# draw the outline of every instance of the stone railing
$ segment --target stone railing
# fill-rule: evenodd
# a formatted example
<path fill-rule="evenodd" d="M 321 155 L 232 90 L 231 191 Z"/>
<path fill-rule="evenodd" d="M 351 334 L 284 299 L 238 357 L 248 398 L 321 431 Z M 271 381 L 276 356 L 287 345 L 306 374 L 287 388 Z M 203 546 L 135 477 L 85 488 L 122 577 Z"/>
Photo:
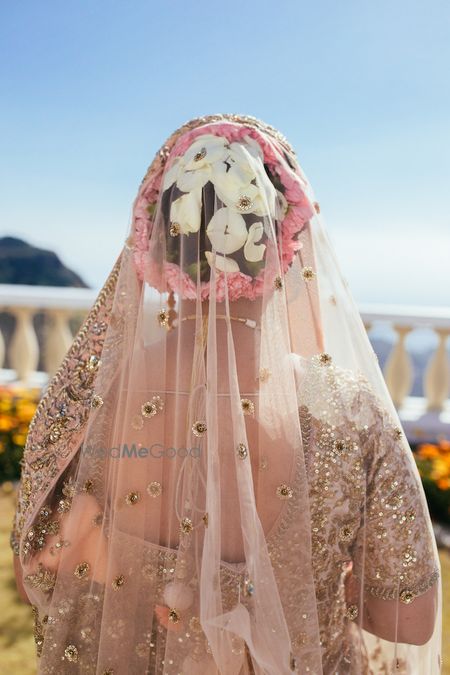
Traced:
<path fill-rule="evenodd" d="M 0 330 L 0 381 L 17 382 L 33 385 L 42 383 L 55 372 L 71 344 L 73 335 L 96 298 L 98 292 L 92 289 L 0 284 L 0 309 L 3 330 Z M 8 336 L 3 334 L 10 327 Z"/>
<path fill-rule="evenodd" d="M 382 364 L 387 384 L 395 403 L 405 420 L 414 408 L 420 417 L 432 412 L 439 423 L 450 424 L 450 369 L 446 345 L 450 330 L 450 308 L 407 307 L 388 305 L 364 305 L 359 308 L 370 337 L 384 330 L 390 337 L 389 353 Z M 97 296 L 97 291 L 90 289 L 50 287 L 0 284 L 0 382 L 18 382 L 41 386 L 55 372 L 71 343 L 75 332 Z M 422 385 L 419 392 L 411 395 L 416 375 L 412 356 L 407 345 L 407 337 L 427 328 L 430 347 L 427 366 L 423 368 Z"/>
<path fill-rule="evenodd" d="M 375 335 L 381 331 L 391 332 L 392 344 L 387 355 L 381 364 L 387 385 L 411 443 L 443 437 L 450 439 L 450 366 L 447 344 L 450 333 L 450 307 L 419 307 L 388 305 L 361 305 L 360 309 L 365 326 L 373 343 Z M 412 347 L 416 341 L 416 350 Z"/>

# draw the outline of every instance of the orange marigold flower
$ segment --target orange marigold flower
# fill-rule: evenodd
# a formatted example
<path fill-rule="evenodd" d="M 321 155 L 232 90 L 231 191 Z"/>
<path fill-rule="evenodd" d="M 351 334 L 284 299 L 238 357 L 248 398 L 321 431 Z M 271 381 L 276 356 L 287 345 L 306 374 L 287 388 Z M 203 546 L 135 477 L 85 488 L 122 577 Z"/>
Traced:
<path fill-rule="evenodd" d="M 438 486 L 440 490 L 449 490 L 450 488 L 450 478 L 442 478 L 437 481 L 437 486 Z"/>
<path fill-rule="evenodd" d="M 432 444 L 422 444 L 419 448 L 417 453 L 420 458 L 426 459 L 430 459 L 434 458 L 439 457 L 439 450 L 437 446 Z"/>

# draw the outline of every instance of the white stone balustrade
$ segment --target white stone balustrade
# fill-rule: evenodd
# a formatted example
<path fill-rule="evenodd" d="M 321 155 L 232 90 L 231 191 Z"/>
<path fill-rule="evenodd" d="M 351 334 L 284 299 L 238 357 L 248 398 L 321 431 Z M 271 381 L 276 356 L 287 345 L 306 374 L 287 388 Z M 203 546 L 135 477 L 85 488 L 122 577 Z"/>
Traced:
<path fill-rule="evenodd" d="M 410 414 L 405 407 L 416 407 L 422 416 L 428 413 L 444 414 L 444 423 L 450 425 L 450 366 L 447 351 L 447 343 L 450 332 L 450 308 L 414 307 L 387 305 L 361 305 L 360 309 L 364 323 L 370 334 L 378 326 L 387 325 L 396 337 L 384 367 L 385 378 L 394 401 L 406 420 Z M 98 291 L 90 289 L 50 287 L 0 284 L 0 312 L 10 313 L 15 319 L 14 332 L 7 346 L 10 369 L 3 368 L 6 356 L 5 340 L 0 331 L 0 382 L 19 382 L 32 385 L 44 384 L 56 370 L 70 345 L 73 338 L 69 321 L 76 317 L 80 323 L 95 300 Z M 414 366 L 407 348 L 407 338 L 417 330 L 425 328 L 431 330 L 436 339 L 436 347 L 432 353 L 423 377 L 423 397 L 410 396 L 414 375 Z M 40 357 L 37 339 L 32 318 L 39 312 L 44 314 L 44 353 Z M 39 359 L 44 363 L 44 372 L 36 372 Z"/>

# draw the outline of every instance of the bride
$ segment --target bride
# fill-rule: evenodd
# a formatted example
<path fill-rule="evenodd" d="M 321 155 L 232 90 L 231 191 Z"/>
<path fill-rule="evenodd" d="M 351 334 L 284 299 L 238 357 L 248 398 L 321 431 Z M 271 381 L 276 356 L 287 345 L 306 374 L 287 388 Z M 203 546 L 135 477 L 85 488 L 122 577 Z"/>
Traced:
<path fill-rule="evenodd" d="M 44 393 L 29 430 L 12 539 L 18 587 L 33 607 L 39 673 L 233 675 L 405 673 L 440 673 L 441 592 L 439 562 L 426 502 L 414 460 L 361 320 L 324 231 L 319 207 L 291 145 L 276 129 L 252 117 L 222 114 L 191 120 L 174 132 L 156 154 L 136 196 L 129 234 L 109 276 L 60 367 Z"/>

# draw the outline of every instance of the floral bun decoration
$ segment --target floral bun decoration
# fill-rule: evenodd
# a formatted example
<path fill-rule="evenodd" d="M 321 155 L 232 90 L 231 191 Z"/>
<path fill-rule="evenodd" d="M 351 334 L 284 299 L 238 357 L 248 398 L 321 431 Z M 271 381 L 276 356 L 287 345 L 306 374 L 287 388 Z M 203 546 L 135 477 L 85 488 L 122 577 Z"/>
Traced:
<path fill-rule="evenodd" d="M 273 271 L 273 277 L 287 272 L 301 244 L 298 240 L 299 233 L 316 211 L 307 194 L 308 186 L 291 149 L 280 133 L 280 138 L 270 138 L 257 127 L 235 123 L 227 120 L 196 126 L 178 136 L 171 148 L 167 145 L 160 150 L 143 181 L 134 205 L 134 222 L 133 253 L 139 277 L 146 280 L 160 292 L 173 291 L 185 298 L 194 300 L 197 296 L 198 234 L 202 232 L 200 240 L 200 260 L 201 300 L 207 300 L 210 290 L 210 268 L 216 264 L 216 301 L 223 301 L 226 292 L 225 275 L 230 301 L 243 297 L 253 300 L 263 293 L 267 247 L 274 239 L 266 230 L 273 223 L 279 254 L 279 268 Z M 162 210 L 165 214 L 166 257 L 160 270 L 148 262 L 149 244 L 154 226 L 157 203 L 161 195 Z M 180 237 L 184 237 L 183 247 L 183 270 L 177 263 L 180 258 Z M 215 207 L 206 209 L 205 194 Z M 213 245 L 216 253 L 214 262 Z"/>

